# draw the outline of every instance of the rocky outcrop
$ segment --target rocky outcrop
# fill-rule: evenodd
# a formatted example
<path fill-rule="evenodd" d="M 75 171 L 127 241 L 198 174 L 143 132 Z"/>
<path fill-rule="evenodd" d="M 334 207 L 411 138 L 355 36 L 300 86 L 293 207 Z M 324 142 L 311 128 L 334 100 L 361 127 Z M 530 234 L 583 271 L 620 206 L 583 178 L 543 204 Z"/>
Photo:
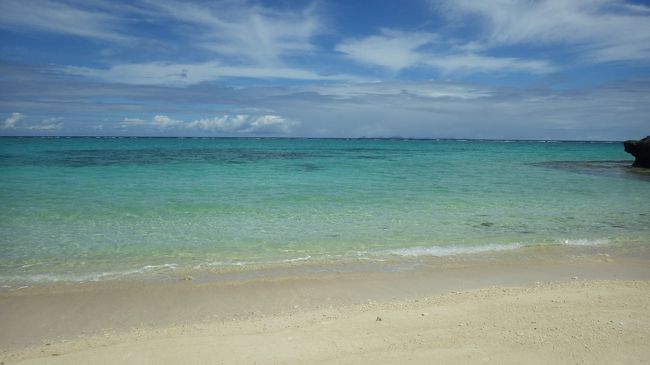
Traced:
<path fill-rule="evenodd" d="M 631 154 L 636 158 L 632 166 L 637 167 L 650 168 L 650 135 L 640 140 L 629 140 L 624 142 L 624 148 L 626 152 Z"/>

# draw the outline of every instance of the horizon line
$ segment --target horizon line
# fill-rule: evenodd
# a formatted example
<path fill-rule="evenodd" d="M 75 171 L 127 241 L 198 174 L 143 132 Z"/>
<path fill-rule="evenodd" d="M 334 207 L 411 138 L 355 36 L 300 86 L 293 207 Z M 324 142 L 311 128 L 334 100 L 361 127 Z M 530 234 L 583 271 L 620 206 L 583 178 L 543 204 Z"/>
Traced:
<path fill-rule="evenodd" d="M 573 140 L 551 139 L 533 139 L 499 138 L 473 138 L 451 137 L 442 137 L 438 138 L 434 137 L 302 137 L 296 136 L 292 137 L 286 136 L 145 136 L 147 135 L 139 136 L 135 135 L 131 136 L 115 135 L 98 136 L 94 135 L 43 135 L 39 136 L 27 135 L 18 135 L 12 136 L 4 135 L 0 135 L 0 138 L 65 138 L 65 139 L 78 138 L 113 139 L 135 139 L 139 138 L 146 139 L 275 139 L 298 140 L 404 140 L 437 141 L 497 141 L 504 142 L 508 141 L 517 142 L 582 142 L 611 143 L 624 142 L 624 140 L 583 140 L 577 139 Z"/>

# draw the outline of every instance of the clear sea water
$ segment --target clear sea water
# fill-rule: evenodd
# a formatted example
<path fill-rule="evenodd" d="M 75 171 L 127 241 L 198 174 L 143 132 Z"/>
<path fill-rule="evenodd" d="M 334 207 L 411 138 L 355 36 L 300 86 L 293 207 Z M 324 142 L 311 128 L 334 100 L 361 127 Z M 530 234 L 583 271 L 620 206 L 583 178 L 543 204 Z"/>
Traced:
<path fill-rule="evenodd" d="M 629 168 L 631 158 L 619 143 L 397 140 L 79 138 L 0 138 L 0 284 L 7 286 L 28 282 L 101 280 L 146 273 L 257 268 L 278 264 L 333 263 L 391 259 L 403 257 L 459 255 L 546 245 L 607 245 L 650 244 L 650 176 Z"/>

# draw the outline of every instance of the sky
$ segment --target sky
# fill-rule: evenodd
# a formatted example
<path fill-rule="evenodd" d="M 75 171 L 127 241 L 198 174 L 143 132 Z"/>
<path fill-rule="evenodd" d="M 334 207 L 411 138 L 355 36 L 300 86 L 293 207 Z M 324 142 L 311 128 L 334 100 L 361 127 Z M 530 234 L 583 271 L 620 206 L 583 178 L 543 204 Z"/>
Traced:
<path fill-rule="evenodd" d="M 353 137 L 608 140 L 637 139 L 650 134 L 650 2 L 614 0 L 395 0 L 357 1 L 340 0 L 196 1 L 163 0 L 0 0 L 0 135 L 59 135 L 76 136 Z"/>

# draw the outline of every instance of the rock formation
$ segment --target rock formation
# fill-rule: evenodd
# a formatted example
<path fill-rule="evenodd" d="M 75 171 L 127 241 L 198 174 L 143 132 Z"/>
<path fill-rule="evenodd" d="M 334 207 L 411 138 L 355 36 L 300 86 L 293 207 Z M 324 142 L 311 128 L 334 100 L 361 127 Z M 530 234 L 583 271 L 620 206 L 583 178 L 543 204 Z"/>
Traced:
<path fill-rule="evenodd" d="M 640 140 L 629 140 L 624 142 L 624 148 L 626 152 L 631 154 L 636 158 L 632 166 L 637 167 L 650 168 L 650 135 Z"/>

